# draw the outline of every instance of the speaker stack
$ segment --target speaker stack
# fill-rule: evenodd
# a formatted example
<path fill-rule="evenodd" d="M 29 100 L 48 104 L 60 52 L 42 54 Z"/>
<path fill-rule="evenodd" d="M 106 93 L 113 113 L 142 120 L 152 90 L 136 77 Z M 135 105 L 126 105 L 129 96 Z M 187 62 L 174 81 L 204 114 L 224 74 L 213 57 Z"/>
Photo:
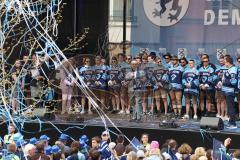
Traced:
<path fill-rule="evenodd" d="M 223 130 L 224 128 L 224 123 L 222 119 L 221 118 L 213 117 L 202 117 L 200 121 L 200 128 L 202 129 L 206 129 L 219 130 Z"/>

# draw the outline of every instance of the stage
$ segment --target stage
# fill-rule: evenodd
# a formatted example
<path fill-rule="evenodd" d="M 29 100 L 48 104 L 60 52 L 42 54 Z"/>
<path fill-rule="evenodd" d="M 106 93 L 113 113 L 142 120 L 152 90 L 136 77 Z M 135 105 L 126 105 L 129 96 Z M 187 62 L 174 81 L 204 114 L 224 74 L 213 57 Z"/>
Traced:
<path fill-rule="evenodd" d="M 101 135 L 101 132 L 105 130 L 106 125 L 109 129 L 113 138 L 114 136 L 120 132 L 114 127 L 116 127 L 131 140 L 134 137 L 140 138 L 142 133 L 148 133 L 151 140 L 158 140 L 161 146 L 165 140 L 171 138 L 176 139 L 179 144 L 184 142 L 188 143 L 193 147 L 202 146 L 208 148 L 212 148 L 212 139 L 213 137 L 223 141 L 225 139 L 229 137 L 233 139 L 233 148 L 237 148 L 239 145 L 240 128 L 235 130 L 231 130 L 225 129 L 221 131 L 207 130 L 200 130 L 200 121 L 198 121 L 180 119 L 173 120 L 169 115 L 168 117 L 164 116 L 156 117 L 158 116 L 144 116 L 143 121 L 139 123 L 135 122 L 129 122 L 130 115 L 107 114 L 111 122 L 105 118 L 105 125 L 101 118 L 97 114 L 89 115 L 86 114 L 82 115 L 78 114 L 70 115 L 64 115 L 56 114 L 55 120 L 51 121 L 40 121 L 39 119 L 23 122 L 21 127 L 26 139 L 33 137 L 38 137 L 43 134 L 48 134 L 51 138 L 51 142 L 56 141 L 60 133 L 58 132 L 63 132 L 69 135 L 76 140 L 83 134 L 86 134 L 90 137 L 97 136 Z M 159 126 L 164 121 L 173 121 L 177 128 L 172 128 L 168 126 Z M 84 122 L 78 122 L 68 121 L 70 116 L 72 120 L 77 117 L 84 117 Z M 0 133 L 2 137 L 6 132 L 6 123 L 1 123 L 1 131 Z M 240 126 L 240 122 L 238 122 L 238 126 Z"/>

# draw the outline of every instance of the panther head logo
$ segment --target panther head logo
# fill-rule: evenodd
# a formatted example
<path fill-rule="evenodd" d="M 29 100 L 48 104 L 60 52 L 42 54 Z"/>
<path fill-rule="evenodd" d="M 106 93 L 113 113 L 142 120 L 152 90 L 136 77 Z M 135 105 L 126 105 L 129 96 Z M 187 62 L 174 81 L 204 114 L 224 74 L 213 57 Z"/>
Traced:
<path fill-rule="evenodd" d="M 175 24 L 181 20 L 187 12 L 189 4 L 189 0 L 143 0 L 143 4 L 145 13 L 149 20 L 153 23 L 158 26 L 171 26 Z"/>

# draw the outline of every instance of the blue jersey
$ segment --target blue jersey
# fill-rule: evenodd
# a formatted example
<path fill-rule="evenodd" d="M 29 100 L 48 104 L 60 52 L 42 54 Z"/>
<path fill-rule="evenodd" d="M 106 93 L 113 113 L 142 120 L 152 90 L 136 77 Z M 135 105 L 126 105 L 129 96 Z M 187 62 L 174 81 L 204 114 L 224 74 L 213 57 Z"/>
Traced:
<path fill-rule="evenodd" d="M 217 64 L 216 69 L 214 73 L 213 80 L 213 85 L 216 86 L 221 80 L 222 82 L 222 78 L 224 73 L 227 69 L 225 65 L 218 65 Z M 216 88 L 218 90 L 222 90 L 220 88 Z"/>
<path fill-rule="evenodd" d="M 99 88 L 105 89 L 107 86 L 108 76 L 107 72 L 108 74 L 108 67 L 104 65 L 99 65 L 101 66 L 95 66 L 93 67 L 94 71 L 93 81 L 95 82 L 99 82 L 100 84 L 101 85 L 96 85 L 95 83 L 94 87 Z"/>
<path fill-rule="evenodd" d="M 146 78 L 146 82 L 145 80 L 144 85 L 145 89 L 148 88 L 153 88 L 154 85 L 153 80 L 153 75 L 154 69 L 156 66 L 156 64 L 152 63 L 145 63 L 147 64 L 142 64 L 141 69 L 145 72 Z"/>
<path fill-rule="evenodd" d="M 171 66 L 173 67 L 169 68 L 169 80 L 172 87 L 172 90 L 182 90 L 182 78 L 183 68 L 179 65 L 175 66 Z"/>
<path fill-rule="evenodd" d="M 184 87 L 184 93 L 188 93 L 197 95 L 199 92 L 199 74 L 197 69 L 195 68 L 188 68 L 184 71 L 182 79 L 183 89 Z M 190 87 L 189 88 L 185 85 L 188 84 L 190 84 Z"/>
<path fill-rule="evenodd" d="M 112 81 L 113 83 L 113 85 L 109 87 L 111 88 L 115 88 L 113 89 L 120 88 L 121 84 L 120 74 L 121 72 L 120 68 L 117 64 L 117 66 L 110 66 L 109 69 L 108 73 L 109 75 L 109 81 Z"/>
<path fill-rule="evenodd" d="M 171 61 L 169 63 L 163 62 L 163 66 L 168 69 L 172 67 L 173 65 Z"/>
<path fill-rule="evenodd" d="M 124 62 L 120 64 L 119 65 L 121 72 L 119 77 L 121 81 L 121 84 L 124 80 L 125 82 L 125 78 L 128 72 L 132 71 L 131 67 L 128 63 Z"/>
<path fill-rule="evenodd" d="M 93 78 L 94 72 L 93 67 L 89 66 L 85 66 L 81 67 L 79 71 L 80 77 L 86 84 L 87 86 L 92 87 L 93 85 Z"/>
<path fill-rule="evenodd" d="M 101 141 L 100 144 L 99 151 L 101 155 L 101 160 L 110 160 L 111 156 L 111 152 L 109 148 L 108 143 L 105 141 Z"/>
<path fill-rule="evenodd" d="M 183 72 L 189 68 L 188 64 L 187 64 L 183 67 L 182 65 L 183 69 Z"/>
<path fill-rule="evenodd" d="M 216 66 L 214 64 L 210 63 L 209 62 L 209 66 L 215 70 L 216 68 Z M 197 65 L 197 69 L 199 70 L 202 66 L 203 68 L 203 64 L 201 63 Z"/>
<path fill-rule="evenodd" d="M 214 70 L 209 64 L 206 68 L 202 66 L 203 67 L 200 67 L 198 71 L 199 71 L 199 81 L 200 85 L 206 85 L 206 84 L 210 86 L 206 89 L 208 90 L 212 90 L 213 88 L 213 82 Z"/>
<path fill-rule="evenodd" d="M 141 80 L 143 79 L 141 78 L 145 76 L 145 72 L 142 70 L 136 70 L 138 71 L 133 72 L 134 76 L 133 83 L 133 89 L 136 90 L 144 90 L 145 88 L 145 83 Z"/>
<path fill-rule="evenodd" d="M 222 90 L 225 95 L 233 95 L 235 94 L 235 90 L 237 85 L 237 74 L 238 70 L 237 67 L 233 66 L 231 67 L 227 70 L 225 72 L 223 75 L 222 82 Z"/>
<path fill-rule="evenodd" d="M 168 89 L 169 89 L 169 82 L 168 69 L 161 65 L 159 65 L 155 67 L 153 75 L 154 79 L 154 85 L 157 86 L 158 86 L 159 83 L 161 83 L 163 87 L 163 88 Z"/>
<path fill-rule="evenodd" d="M 240 90 L 240 66 L 238 66 L 237 81 L 238 79 L 237 92 L 239 92 Z"/>
<path fill-rule="evenodd" d="M 125 61 L 122 62 L 117 65 L 121 68 L 125 68 L 123 67 L 128 66 L 130 65 Z"/>

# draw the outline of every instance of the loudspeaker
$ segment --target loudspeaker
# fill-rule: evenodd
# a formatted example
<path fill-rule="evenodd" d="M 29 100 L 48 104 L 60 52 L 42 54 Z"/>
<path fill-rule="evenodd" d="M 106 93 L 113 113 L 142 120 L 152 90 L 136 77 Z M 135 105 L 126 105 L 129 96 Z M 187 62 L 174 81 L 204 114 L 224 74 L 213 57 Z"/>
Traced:
<path fill-rule="evenodd" d="M 159 127 L 168 128 L 175 128 L 179 127 L 175 121 L 176 120 L 172 120 L 168 121 L 165 120 L 159 123 Z"/>
<path fill-rule="evenodd" d="M 219 130 L 223 130 L 224 128 L 224 124 L 222 119 L 221 118 L 213 117 L 202 117 L 200 123 L 200 128 L 202 129 L 206 129 Z"/>

